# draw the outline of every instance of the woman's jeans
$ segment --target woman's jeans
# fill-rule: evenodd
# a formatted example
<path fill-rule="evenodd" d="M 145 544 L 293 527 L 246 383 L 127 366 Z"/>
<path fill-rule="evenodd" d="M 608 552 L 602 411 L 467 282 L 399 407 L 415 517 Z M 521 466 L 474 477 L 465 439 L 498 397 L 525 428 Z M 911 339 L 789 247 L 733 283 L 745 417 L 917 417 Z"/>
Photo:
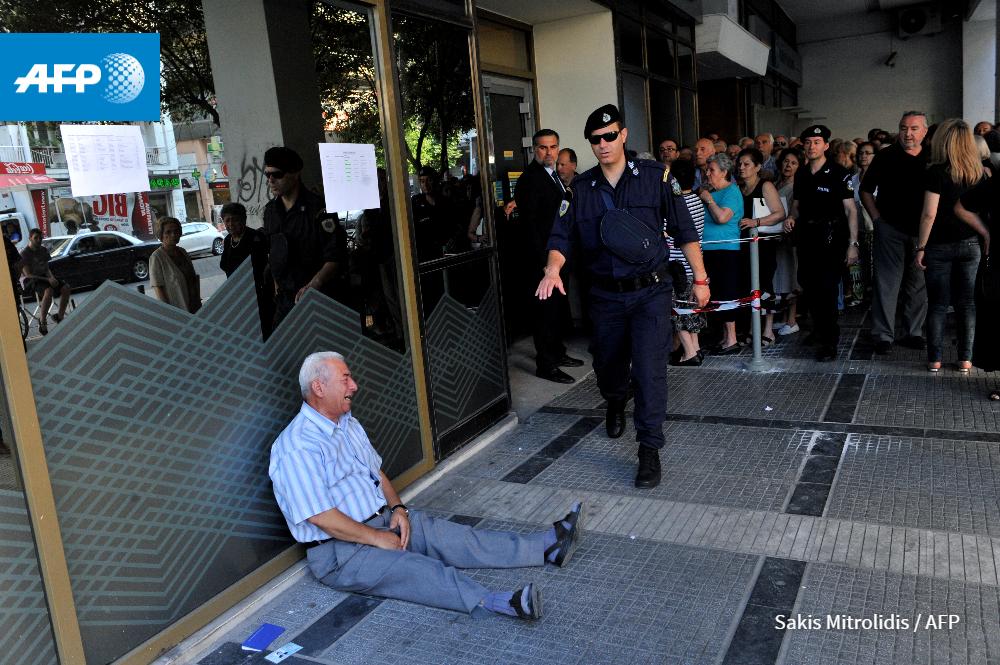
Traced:
<path fill-rule="evenodd" d="M 975 283 L 981 255 L 978 237 L 955 242 L 928 244 L 925 251 L 926 281 L 928 300 L 927 332 L 928 338 L 928 362 L 942 362 L 946 314 L 949 305 L 954 306 L 957 330 L 958 361 L 971 360 L 975 328 L 976 311 L 974 297 Z"/>

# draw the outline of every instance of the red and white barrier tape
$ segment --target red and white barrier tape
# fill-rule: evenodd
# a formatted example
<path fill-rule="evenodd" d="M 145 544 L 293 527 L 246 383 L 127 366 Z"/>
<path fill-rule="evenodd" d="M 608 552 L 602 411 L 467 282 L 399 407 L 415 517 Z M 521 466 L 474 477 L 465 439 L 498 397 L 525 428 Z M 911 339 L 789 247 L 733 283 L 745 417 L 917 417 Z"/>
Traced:
<path fill-rule="evenodd" d="M 757 310 L 761 308 L 760 302 L 762 298 L 769 298 L 771 294 L 763 293 L 759 290 L 751 293 L 751 295 L 737 299 L 722 301 L 709 301 L 704 307 L 686 308 L 673 307 L 673 313 L 679 315 L 687 315 L 691 314 L 715 312 L 737 309 L 743 307 L 750 306 Z M 688 301 L 678 301 L 679 303 L 690 304 L 695 304 Z"/>

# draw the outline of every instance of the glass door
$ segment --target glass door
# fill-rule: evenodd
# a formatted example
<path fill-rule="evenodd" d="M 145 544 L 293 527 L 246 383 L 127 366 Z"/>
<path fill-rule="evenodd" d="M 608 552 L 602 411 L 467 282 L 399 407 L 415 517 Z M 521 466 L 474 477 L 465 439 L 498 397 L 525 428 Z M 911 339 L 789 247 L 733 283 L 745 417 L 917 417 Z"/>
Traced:
<path fill-rule="evenodd" d="M 483 207 L 492 203 L 493 193 L 483 191 L 470 52 L 470 32 L 466 27 L 427 18 L 395 14 L 392 24 L 403 116 L 404 141 L 409 174 L 411 217 L 417 263 L 437 455 L 442 458 L 497 420 L 510 407 L 496 267 L 496 240 Z"/>

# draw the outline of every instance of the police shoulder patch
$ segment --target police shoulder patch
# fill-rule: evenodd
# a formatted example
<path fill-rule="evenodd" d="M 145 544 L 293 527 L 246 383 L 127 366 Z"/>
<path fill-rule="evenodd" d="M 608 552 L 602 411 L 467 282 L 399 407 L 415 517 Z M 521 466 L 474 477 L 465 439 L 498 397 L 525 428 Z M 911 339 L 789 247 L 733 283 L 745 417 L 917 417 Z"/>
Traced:
<path fill-rule="evenodd" d="M 564 200 L 560 202 L 559 213 L 560 218 L 565 215 L 569 208 L 570 204 L 568 200 Z"/>
<path fill-rule="evenodd" d="M 323 230 L 329 233 L 333 233 L 336 228 L 336 221 L 332 218 L 324 218 L 321 223 Z"/>

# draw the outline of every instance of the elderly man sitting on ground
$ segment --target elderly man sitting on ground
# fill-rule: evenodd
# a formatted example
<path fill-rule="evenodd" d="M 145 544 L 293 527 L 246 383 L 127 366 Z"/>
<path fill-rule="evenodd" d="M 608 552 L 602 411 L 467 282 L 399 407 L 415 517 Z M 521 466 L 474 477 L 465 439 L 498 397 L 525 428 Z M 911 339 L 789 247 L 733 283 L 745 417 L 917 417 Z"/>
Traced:
<path fill-rule="evenodd" d="M 541 592 L 533 582 L 513 592 L 489 590 L 457 570 L 463 568 L 508 568 L 552 564 L 563 567 L 571 558 L 582 526 L 582 504 L 576 503 L 568 514 L 546 531 L 527 535 L 475 529 L 408 510 L 381 468 L 382 461 L 360 423 L 350 413 L 358 387 L 342 355 L 330 351 L 309 355 L 303 363 L 298 377 L 304 402 L 299 412 L 272 445 L 269 471 L 277 501 L 294 538 L 307 546 L 308 566 L 320 581 L 340 591 L 358 592 L 470 613 L 486 611 L 527 619 L 542 617 Z"/>

